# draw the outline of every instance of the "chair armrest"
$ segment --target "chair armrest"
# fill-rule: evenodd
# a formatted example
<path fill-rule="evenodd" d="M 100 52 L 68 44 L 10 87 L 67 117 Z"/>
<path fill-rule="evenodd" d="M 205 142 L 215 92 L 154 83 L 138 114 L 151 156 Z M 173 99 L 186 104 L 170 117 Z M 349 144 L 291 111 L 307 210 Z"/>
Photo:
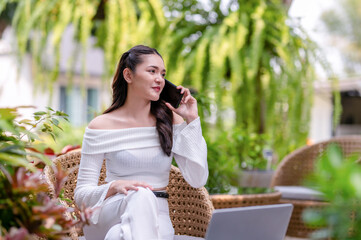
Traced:
<path fill-rule="evenodd" d="M 170 173 L 169 182 L 167 189 L 169 196 L 168 200 L 170 217 L 175 231 L 175 235 L 184 235 L 196 237 L 204 237 L 214 209 L 208 193 L 204 187 L 200 188 L 193 188 L 185 181 L 180 171 L 177 167 L 173 166 L 172 165 Z"/>

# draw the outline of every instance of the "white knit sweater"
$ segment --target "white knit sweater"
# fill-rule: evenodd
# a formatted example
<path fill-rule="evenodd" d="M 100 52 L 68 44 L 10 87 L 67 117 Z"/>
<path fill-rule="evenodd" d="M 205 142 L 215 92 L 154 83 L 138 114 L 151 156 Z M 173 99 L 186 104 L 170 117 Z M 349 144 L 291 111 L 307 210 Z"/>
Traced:
<path fill-rule="evenodd" d="M 82 146 L 82 152 L 74 198 L 78 206 L 86 205 L 84 206 L 95 208 L 101 206 L 104 200 L 111 183 L 116 180 L 120 179 L 144 181 L 156 188 L 166 187 L 168 183 L 171 163 L 173 156 L 186 181 L 192 186 L 197 188 L 204 186 L 208 178 L 207 149 L 206 143 L 203 137 L 199 117 L 188 124 L 184 123 L 173 126 L 173 144 L 171 156 L 167 156 L 161 148 L 156 127 L 143 127 L 123 129 L 115 129 L 107 130 L 86 128 Z M 106 159 L 106 184 L 98 186 L 98 182 L 103 159 Z M 97 222 L 98 213 L 94 213 L 92 219 L 94 224 Z"/>

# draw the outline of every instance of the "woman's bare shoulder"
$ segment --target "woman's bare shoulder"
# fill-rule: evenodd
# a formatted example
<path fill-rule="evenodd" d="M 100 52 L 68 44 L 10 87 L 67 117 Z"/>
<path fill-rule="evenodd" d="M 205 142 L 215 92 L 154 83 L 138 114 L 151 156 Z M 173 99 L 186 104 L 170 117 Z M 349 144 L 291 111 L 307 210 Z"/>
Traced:
<path fill-rule="evenodd" d="M 180 124 L 184 122 L 184 120 L 181 116 L 174 112 L 173 113 L 173 124 Z"/>
<path fill-rule="evenodd" d="M 88 124 L 88 128 L 93 129 L 106 129 L 113 128 L 115 123 L 114 124 L 114 119 L 111 115 L 113 114 L 106 113 L 108 114 L 103 114 L 96 117 Z"/>

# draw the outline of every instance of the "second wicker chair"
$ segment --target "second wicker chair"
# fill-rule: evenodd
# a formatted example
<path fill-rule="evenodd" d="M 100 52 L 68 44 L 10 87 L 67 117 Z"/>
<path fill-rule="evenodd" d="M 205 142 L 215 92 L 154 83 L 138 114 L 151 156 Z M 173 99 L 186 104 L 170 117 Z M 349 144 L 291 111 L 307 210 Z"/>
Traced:
<path fill-rule="evenodd" d="M 274 175 L 271 183 L 271 187 L 280 186 L 302 186 L 306 176 L 313 172 L 315 160 L 325 150 L 329 144 L 334 143 L 338 144 L 341 148 L 345 156 L 355 153 L 361 153 L 361 136 L 344 136 L 340 137 L 335 137 L 327 141 L 321 142 L 310 146 L 306 146 L 299 149 L 286 156 L 279 165 Z M 318 209 L 328 204 L 322 201 L 308 200 L 286 199 L 282 198 L 280 203 L 292 203 L 294 207 L 287 233 L 288 236 L 304 238 L 308 237 L 310 233 L 316 229 L 308 227 L 302 222 L 302 213 L 305 208 L 313 208 Z"/>

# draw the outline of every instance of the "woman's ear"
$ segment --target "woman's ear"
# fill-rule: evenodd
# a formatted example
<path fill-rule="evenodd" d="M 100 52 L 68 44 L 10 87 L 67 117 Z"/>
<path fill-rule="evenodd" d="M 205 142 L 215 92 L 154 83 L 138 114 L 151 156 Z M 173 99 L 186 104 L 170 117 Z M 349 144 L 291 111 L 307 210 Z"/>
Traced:
<path fill-rule="evenodd" d="M 123 71 L 123 75 L 126 82 L 127 80 L 128 85 L 130 83 L 132 83 L 132 73 L 130 69 L 129 68 L 125 68 Z"/>

